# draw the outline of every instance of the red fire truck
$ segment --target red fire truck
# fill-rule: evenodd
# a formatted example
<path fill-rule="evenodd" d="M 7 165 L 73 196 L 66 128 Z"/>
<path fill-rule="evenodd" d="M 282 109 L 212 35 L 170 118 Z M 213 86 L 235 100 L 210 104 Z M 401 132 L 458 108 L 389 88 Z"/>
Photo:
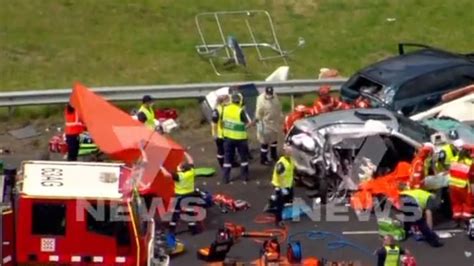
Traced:
<path fill-rule="evenodd" d="M 41 265 L 158 265 L 154 255 L 155 222 L 144 212 L 140 212 L 143 202 L 128 181 L 135 172 L 119 163 L 35 161 L 24 161 L 16 177 L 16 190 L 15 197 L 10 207 L 2 206 L 2 235 L 0 239 L 2 244 L 2 265 L 32 264 Z"/>

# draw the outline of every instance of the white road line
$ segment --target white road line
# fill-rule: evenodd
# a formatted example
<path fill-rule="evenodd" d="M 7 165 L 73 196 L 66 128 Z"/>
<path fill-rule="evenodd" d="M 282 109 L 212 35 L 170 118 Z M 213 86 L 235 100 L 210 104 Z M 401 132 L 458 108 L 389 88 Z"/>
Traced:
<path fill-rule="evenodd" d="M 368 235 L 379 234 L 379 232 L 377 231 L 343 231 L 342 234 L 345 235 Z M 460 229 L 451 229 L 449 230 L 435 230 L 436 233 L 461 233 L 465 232 L 464 230 Z"/>

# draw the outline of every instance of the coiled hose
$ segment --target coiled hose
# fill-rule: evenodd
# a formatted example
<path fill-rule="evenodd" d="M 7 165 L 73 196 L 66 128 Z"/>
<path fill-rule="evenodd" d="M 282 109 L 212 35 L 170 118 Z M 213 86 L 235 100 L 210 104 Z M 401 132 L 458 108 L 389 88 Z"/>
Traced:
<path fill-rule="evenodd" d="M 350 247 L 355 249 L 369 256 L 375 256 L 370 250 L 352 242 L 337 234 L 325 231 L 303 231 L 297 233 L 291 234 L 288 238 L 288 243 L 291 243 L 295 237 L 303 235 L 307 238 L 311 240 L 330 240 L 327 238 L 331 238 L 336 239 L 327 243 L 327 249 L 333 251 L 342 248 L 346 247 Z"/>

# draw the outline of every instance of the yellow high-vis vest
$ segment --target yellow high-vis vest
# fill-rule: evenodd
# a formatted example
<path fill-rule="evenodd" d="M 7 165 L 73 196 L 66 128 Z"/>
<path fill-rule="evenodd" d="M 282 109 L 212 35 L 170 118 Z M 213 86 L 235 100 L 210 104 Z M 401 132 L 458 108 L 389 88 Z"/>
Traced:
<path fill-rule="evenodd" d="M 284 156 L 283 156 L 278 160 L 277 165 L 280 163 L 284 166 L 285 172 L 281 175 L 280 176 L 277 172 L 276 166 L 273 172 L 272 181 L 272 185 L 276 187 L 283 188 L 289 188 L 293 186 L 294 174 L 295 165 L 293 160 L 291 158 L 289 159 Z"/>
<path fill-rule="evenodd" d="M 194 168 L 189 170 L 185 172 L 178 171 L 179 178 L 179 181 L 175 181 L 175 194 L 178 195 L 183 195 L 191 193 L 195 191 L 195 172 Z"/>
<path fill-rule="evenodd" d="M 409 190 L 406 190 L 401 192 L 400 194 L 402 195 L 406 195 L 410 196 L 415 199 L 419 206 L 419 207 L 423 209 L 423 210 L 426 209 L 427 202 L 430 197 L 432 194 L 424 190 L 420 189 L 413 189 Z"/>
<path fill-rule="evenodd" d="M 452 186 L 462 188 L 466 188 L 466 187 L 470 190 L 469 174 L 470 168 L 472 164 L 472 160 L 468 158 L 464 159 L 465 160 L 460 160 L 458 156 L 456 156 L 453 161 L 454 161 L 451 165 L 450 169 L 449 180 L 449 186 Z"/>
<path fill-rule="evenodd" d="M 217 108 L 216 107 L 219 117 L 219 119 L 217 123 L 217 138 L 222 139 L 224 137 L 223 134 L 223 125 L 222 121 L 223 113 L 223 105 L 218 105 Z"/>
<path fill-rule="evenodd" d="M 384 266 L 399 266 L 400 264 L 400 248 L 396 246 L 393 248 L 392 248 L 389 246 L 385 246 L 386 254 L 386 256 Z"/>
<path fill-rule="evenodd" d="M 148 108 L 143 105 L 142 105 L 139 110 L 138 112 L 143 112 L 145 115 L 147 119 L 145 122 L 145 125 L 149 128 L 153 130 L 154 130 L 156 126 L 155 125 L 155 115 L 153 110 L 151 109 L 153 108 Z"/>
<path fill-rule="evenodd" d="M 241 116 L 242 108 L 238 105 L 233 103 L 224 107 L 223 108 L 222 122 L 223 128 L 223 137 L 234 140 L 247 140 L 247 132 L 245 124 L 241 119 L 240 114 Z"/>

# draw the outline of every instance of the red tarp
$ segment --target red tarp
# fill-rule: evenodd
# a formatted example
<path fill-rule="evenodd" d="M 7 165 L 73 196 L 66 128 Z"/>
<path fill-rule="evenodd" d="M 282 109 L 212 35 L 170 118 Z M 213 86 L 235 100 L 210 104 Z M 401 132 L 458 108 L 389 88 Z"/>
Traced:
<path fill-rule="evenodd" d="M 92 138 L 101 151 L 109 156 L 113 159 L 122 161 L 130 165 L 140 158 L 141 154 L 140 148 L 140 143 L 144 143 L 147 161 L 142 181 L 139 187 L 142 194 L 151 194 L 162 197 L 167 200 L 174 195 L 174 183 L 172 179 L 163 175 L 160 169 L 162 165 L 170 172 L 174 172 L 177 167 L 184 157 L 184 149 L 179 145 L 170 139 L 152 131 L 123 111 L 108 102 L 100 96 L 96 94 L 80 83 L 75 83 L 71 97 L 71 104 L 75 107 Z"/>

